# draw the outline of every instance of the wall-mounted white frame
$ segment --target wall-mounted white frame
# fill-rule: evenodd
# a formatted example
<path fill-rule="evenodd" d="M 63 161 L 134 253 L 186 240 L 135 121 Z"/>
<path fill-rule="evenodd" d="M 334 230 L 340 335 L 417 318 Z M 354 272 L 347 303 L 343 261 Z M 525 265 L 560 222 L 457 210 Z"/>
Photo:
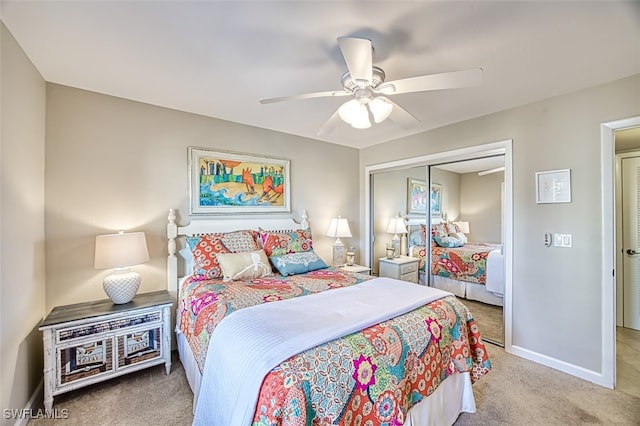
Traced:
<path fill-rule="evenodd" d="M 560 170 L 536 172 L 536 203 L 540 204 L 547 203 L 571 203 L 571 190 L 570 169 L 562 169 Z"/>

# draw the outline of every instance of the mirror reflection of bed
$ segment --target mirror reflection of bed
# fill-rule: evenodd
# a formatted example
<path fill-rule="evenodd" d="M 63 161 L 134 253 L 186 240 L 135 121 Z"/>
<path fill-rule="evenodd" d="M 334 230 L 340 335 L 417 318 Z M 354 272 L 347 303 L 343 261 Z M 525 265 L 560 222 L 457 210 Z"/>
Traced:
<path fill-rule="evenodd" d="M 382 258 L 387 241 L 384 234 L 385 217 L 393 214 L 398 205 L 398 193 L 407 194 L 407 179 L 422 179 L 436 184 L 441 193 L 440 204 L 428 222 L 426 214 L 411 213 L 409 204 L 400 213 L 407 218 L 408 232 L 403 237 L 403 254 L 420 258 L 420 283 L 452 292 L 467 305 L 479 324 L 484 340 L 504 346 L 503 296 L 504 290 L 504 264 L 502 251 L 504 156 L 493 157 L 461 161 L 445 164 L 422 166 L 384 172 L 375 175 L 373 183 L 373 221 L 375 238 L 372 249 L 374 259 Z M 434 237 L 433 232 L 438 234 L 437 239 L 444 247 L 439 246 Z M 398 191 L 398 186 L 404 186 L 406 190 Z M 446 247 L 453 244 L 459 247 Z"/>

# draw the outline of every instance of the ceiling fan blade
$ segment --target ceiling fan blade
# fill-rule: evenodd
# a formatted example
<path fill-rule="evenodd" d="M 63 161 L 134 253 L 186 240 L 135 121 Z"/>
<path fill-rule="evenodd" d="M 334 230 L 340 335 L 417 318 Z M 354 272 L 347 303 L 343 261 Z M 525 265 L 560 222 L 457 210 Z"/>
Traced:
<path fill-rule="evenodd" d="M 338 37 L 338 43 L 348 69 L 351 77 L 355 81 L 361 84 L 363 87 L 371 84 L 372 80 L 372 48 L 371 41 L 366 39 L 347 37 Z"/>
<path fill-rule="evenodd" d="M 394 106 L 388 118 L 389 119 L 399 125 L 404 129 L 408 129 L 414 126 L 421 121 L 396 103 L 392 101 L 387 98 L 381 97 Z"/>
<path fill-rule="evenodd" d="M 483 72 L 481 68 L 475 68 L 467 70 L 443 73 L 407 78 L 384 83 L 376 89 L 376 92 L 388 95 L 425 91 L 457 88 L 474 86 L 479 85 L 482 81 Z"/>
<path fill-rule="evenodd" d="M 259 103 L 266 104 L 287 101 L 296 100 L 316 98 L 327 97 L 336 97 L 352 95 L 352 94 L 343 90 L 338 91 L 332 91 L 318 92 L 302 94 L 270 98 L 261 98 Z"/>
<path fill-rule="evenodd" d="M 334 113 L 320 129 L 317 134 L 320 136 L 326 135 L 330 133 L 336 128 L 338 124 L 342 122 L 342 121 L 338 113 L 338 109 Z"/>

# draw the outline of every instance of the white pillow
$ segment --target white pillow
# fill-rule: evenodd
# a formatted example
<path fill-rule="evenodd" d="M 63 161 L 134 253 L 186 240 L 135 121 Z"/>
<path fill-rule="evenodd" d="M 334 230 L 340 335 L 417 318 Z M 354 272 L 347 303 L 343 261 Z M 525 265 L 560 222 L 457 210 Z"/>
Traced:
<path fill-rule="evenodd" d="M 462 242 L 462 244 L 467 244 L 467 238 L 465 234 L 461 232 L 453 232 L 455 233 L 451 233 L 448 235 L 454 237 Z"/>
<path fill-rule="evenodd" d="M 191 275 L 193 273 L 194 265 L 194 261 L 193 254 L 190 248 L 186 247 L 178 251 L 180 255 L 184 260 L 185 264 L 185 271 L 187 275 Z"/>
<path fill-rule="evenodd" d="M 412 232 L 409 237 L 409 245 L 412 246 L 414 245 L 419 246 L 425 246 L 425 244 L 423 236 L 423 232 L 422 230 L 419 230 Z"/>
<path fill-rule="evenodd" d="M 273 274 L 269 261 L 264 250 L 260 250 L 238 253 L 217 253 L 216 257 L 219 263 L 223 273 L 224 281 L 254 279 L 269 276 Z"/>

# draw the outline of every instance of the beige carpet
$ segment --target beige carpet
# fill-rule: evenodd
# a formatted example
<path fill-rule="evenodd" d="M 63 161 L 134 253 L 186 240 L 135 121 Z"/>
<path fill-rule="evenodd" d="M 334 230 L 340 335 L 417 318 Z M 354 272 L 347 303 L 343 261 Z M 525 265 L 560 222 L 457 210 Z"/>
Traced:
<path fill-rule="evenodd" d="M 476 301 L 473 301 L 462 298 L 460 300 L 467 306 L 477 323 L 481 334 L 485 340 L 504 346 L 504 328 L 503 307 L 492 305 Z"/>
<path fill-rule="evenodd" d="M 193 395 L 190 389 L 183 369 L 176 352 L 173 352 L 171 375 L 166 375 L 164 364 L 143 370 L 63 394 L 54 398 L 53 408 L 59 410 L 68 409 L 68 418 L 63 420 L 31 419 L 27 425 L 62 425 L 67 426 L 102 425 L 129 426 L 146 425 L 165 426 L 192 425 L 192 405 Z"/>
<path fill-rule="evenodd" d="M 610 390 L 552 369 L 507 353 L 500 347 L 488 344 L 487 348 L 493 367 L 492 371 L 473 386 L 478 411 L 474 414 L 461 414 L 455 425 L 628 425 L 640 425 L 640 398 L 615 390 Z"/>
<path fill-rule="evenodd" d="M 640 399 L 622 392 L 609 390 L 546 367 L 508 354 L 499 346 L 487 345 L 494 369 L 474 385 L 478 413 L 461 415 L 455 425 L 640 425 Z M 65 420 L 32 419 L 28 425 L 121 425 L 125 426 L 148 425 L 191 425 L 192 394 L 188 386 L 181 364 L 174 361 L 171 374 L 167 376 L 164 371 L 164 366 L 155 367 L 61 395 L 54 399 L 54 408 L 68 410 L 69 418 Z"/>

